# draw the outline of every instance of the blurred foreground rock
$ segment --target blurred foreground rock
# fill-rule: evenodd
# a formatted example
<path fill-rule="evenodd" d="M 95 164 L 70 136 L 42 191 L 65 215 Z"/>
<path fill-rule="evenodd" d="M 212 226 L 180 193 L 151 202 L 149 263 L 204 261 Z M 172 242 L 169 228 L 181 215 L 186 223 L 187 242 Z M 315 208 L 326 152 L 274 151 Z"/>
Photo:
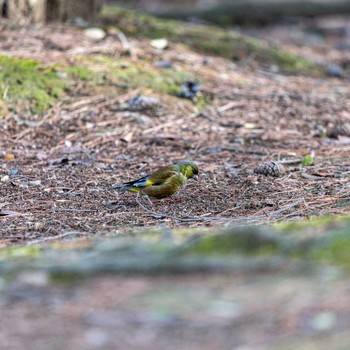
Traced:
<path fill-rule="evenodd" d="M 263 227 L 230 228 L 215 232 L 211 230 L 147 232 L 133 236 L 86 240 L 74 239 L 54 243 L 46 246 L 36 245 L 1 249 L 0 308 L 2 315 L 2 345 L 7 349 L 28 349 L 45 350 L 49 348 L 62 349 L 117 349 L 121 348 L 144 349 L 239 349 L 344 349 L 350 342 L 347 326 L 350 320 L 349 275 L 350 260 L 348 256 L 349 234 L 347 229 L 349 218 L 336 220 L 324 219 L 312 222 L 281 224 L 279 228 Z"/>
<path fill-rule="evenodd" d="M 292 269 L 301 267 L 316 268 L 325 263 L 340 268 L 344 272 L 350 271 L 350 259 L 346 253 L 350 245 L 350 233 L 346 229 L 348 218 L 326 223 L 320 228 L 318 222 L 291 223 L 276 228 L 261 226 L 252 226 L 234 227 L 216 230 L 198 229 L 174 232 L 166 230 L 166 240 L 162 231 L 151 231 L 131 236 L 97 239 L 79 239 L 62 241 L 47 245 L 36 244 L 25 246 L 11 246 L 0 251 L 0 271 L 3 275 L 14 274 L 28 270 L 42 270 L 50 274 L 65 273 L 81 276 L 89 276 L 104 273 L 144 273 L 148 274 L 169 273 L 182 273 L 230 271 L 240 272 L 273 271 L 283 268 Z"/>

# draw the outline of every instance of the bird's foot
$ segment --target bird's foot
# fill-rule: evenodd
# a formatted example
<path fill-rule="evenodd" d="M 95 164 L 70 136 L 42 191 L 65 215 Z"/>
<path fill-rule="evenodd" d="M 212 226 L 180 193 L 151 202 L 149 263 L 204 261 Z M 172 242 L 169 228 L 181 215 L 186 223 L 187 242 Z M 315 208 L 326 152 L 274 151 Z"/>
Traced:
<path fill-rule="evenodd" d="M 141 198 L 139 192 L 136 197 L 136 201 L 140 207 L 149 212 L 152 211 L 148 208 L 144 205 L 144 203 L 143 205 L 139 199 Z M 142 199 L 146 198 L 152 208 L 153 204 L 151 200 L 150 200 L 148 196 L 144 195 L 146 196 L 142 196 Z"/>
<path fill-rule="evenodd" d="M 165 201 L 169 203 L 178 203 L 182 201 L 180 199 L 176 199 L 169 197 L 171 198 L 164 198 L 163 201 Z"/>

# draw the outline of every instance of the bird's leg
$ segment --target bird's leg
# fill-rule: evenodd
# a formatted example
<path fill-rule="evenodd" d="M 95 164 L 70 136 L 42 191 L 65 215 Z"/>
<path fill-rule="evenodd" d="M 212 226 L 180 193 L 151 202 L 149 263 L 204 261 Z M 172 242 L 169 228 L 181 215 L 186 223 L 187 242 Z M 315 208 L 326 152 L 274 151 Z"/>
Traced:
<path fill-rule="evenodd" d="M 138 192 L 136 197 L 136 201 L 140 207 L 147 211 L 149 211 L 149 209 L 147 208 L 139 201 L 140 197 L 140 193 Z"/>
<path fill-rule="evenodd" d="M 136 201 L 140 207 L 141 207 L 145 210 L 149 212 L 151 212 L 150 208 L 149 210 L 144 204 L 140 203 L 142 202 L 138 199 L 140 199 L 140 192 L 138 192 L 136 197 Z M 153 206 L 153 203 L 152 202 L 147 195 L 145 195 L 141 197 L 143 198 L 145 197 L 148 201 L 151 206 Z"/>
<path fill-rule="evenodd" d="M 150 199 L 149 196 L 145 195 L 143 197 L 147 199 L 147 200 L 151 207 L 152 205 L 153 207 L 153 203 Z"/>

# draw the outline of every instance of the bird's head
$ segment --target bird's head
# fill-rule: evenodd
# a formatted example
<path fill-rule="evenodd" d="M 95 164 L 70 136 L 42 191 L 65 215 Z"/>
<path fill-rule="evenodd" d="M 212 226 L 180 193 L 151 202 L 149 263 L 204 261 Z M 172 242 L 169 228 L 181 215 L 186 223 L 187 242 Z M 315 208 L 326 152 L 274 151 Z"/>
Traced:
<path fill-rule="evenodd" d="M 188 179 L 193 177 L 193 176 L 197 175 L 199 171 L 198 167 L 194 162 L 185 160 L 177 163 L 177 165 L 180 169 L 181 173 Z"/>

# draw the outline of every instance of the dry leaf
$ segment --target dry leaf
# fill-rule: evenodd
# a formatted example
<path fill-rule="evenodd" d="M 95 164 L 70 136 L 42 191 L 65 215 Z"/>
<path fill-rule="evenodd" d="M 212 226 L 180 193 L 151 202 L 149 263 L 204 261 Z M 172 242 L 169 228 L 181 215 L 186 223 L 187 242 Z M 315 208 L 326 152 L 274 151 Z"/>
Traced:
<path fill-rule="evenodd" d="M 13 161 L 15 158 L 16 157 L 12 154 L 6 154 L 4 158 L 6 161 Z"/>

